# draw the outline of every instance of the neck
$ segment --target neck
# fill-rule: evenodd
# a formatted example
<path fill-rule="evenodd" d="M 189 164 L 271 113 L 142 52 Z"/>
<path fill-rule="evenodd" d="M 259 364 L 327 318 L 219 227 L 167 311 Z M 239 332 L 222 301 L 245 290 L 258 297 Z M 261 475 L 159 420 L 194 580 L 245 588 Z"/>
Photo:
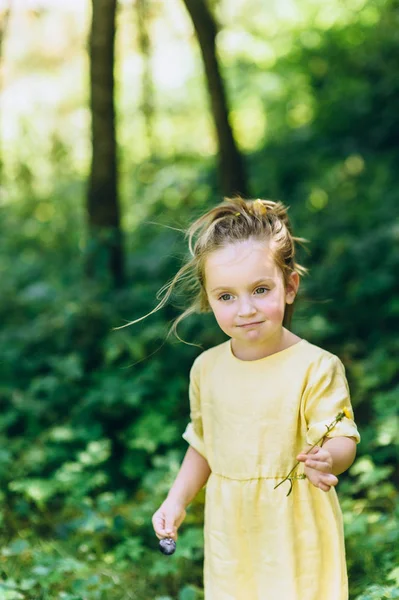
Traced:
<path fill-rule="evenodd" d="M 302 339 L 284 328 L 283 327 L 277 336 L 266 345 L 257 346 L 256 344 L 249 344 L 245 346 L 237 344 L 236 340 L 231 339 L 231 349 L 234 355 L 241 360 L 248 361 L 258 360 L 279 352 L 293 345 Z"/>

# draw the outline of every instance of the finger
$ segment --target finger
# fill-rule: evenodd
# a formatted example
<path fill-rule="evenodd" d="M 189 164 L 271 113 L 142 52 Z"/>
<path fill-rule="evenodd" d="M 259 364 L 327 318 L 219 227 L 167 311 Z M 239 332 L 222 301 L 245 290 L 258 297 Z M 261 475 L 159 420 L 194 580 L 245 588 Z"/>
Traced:
<path fill-rule="evenodd" d="M 307 456 L 317 454 L 323 449 L 319 446 L 315 446 L 306 452 Z"/>
<path fill-rule="evenodd" d="M 323 491 L 326 492 L 330 491 L 331 487 L 332 486 L 328 485 L 322 481 L 319 481 L 317 487 Z"/>
<path fill-rule="evenodd" d="M 165 517 L 163 513 L 162 512 L 158 512 L 153 515 L 152 522 L 154 530 L 156 534 L 159 539 L 166 537 L 165 526 Z"/>
<path fill-rule="evenodd" d="M 174 540 L 176 537 L 177 529 L 175 525 L 175 519 L 169 516 L 165 518 L 165 535 L 168 537 L 172 537 Z"/>
<path fill-rule="evenodd" d="M 310 455 L 316 455 L 319 451 L 323 450 L 320 447 L 316 446 L 307 451 L 305 450 L 301 451 L 296 458 L 298 461 L 302 461 L 302 462 L 307 459 Z"/>
<path fill-rule="evenodd" d="M 338 478 L 334 475 L 330 473 L 331 474 L 326 474 L 322 475 L 321 480 L 324 483 L 330 486 L 334 486 L 335 487 L 338 483 Z"/>
<path fill-rule="evenodd" d="M 307 459 L 305 463 L 307 467 L 309 467 L 317 470 L 324 473 L 330 473 L 331 471 L 331 466 L 328 462 L 324 462 L 314 459 Z"/>
<path fill-rule="evenodd" d="M 332 464 L 332 459 L 331 454 L 327 451 L 323 450 L 319 450 L 321 451 L 315 455 L 313 455 L 309 458 L 330 464 Z"/>
<path fill-rule="evenodd" d="M 330 474 L 320 474 L 320 476 L 315 478 L 312 480 L 314 484 L 317 488 L 318 487 L 327 486 L 329 489 L 336 486 L 338 482 L 338 479 L 334 476 Z M 327 491 L 329 490 L 325 490 L 323 491 Z"/>

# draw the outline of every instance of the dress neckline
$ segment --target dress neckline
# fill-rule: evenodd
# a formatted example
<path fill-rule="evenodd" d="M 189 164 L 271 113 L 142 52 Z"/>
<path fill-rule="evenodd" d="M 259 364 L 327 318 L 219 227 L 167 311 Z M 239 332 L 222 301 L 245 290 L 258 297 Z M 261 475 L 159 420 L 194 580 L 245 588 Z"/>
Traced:
<path fill-rule="evenodd" d="M 228 348 L 228 352 L 230 356 L 236 363 L 241 364 L 257 364 L 261 363 L 285 356 L 290 353 L 299 346 L 301 346 L 305 343 L 307 343 L 305 339 L 302 338 L 297 342 L 286 348 L 267 356 L 258 359 L 250 360 L 243 360 L 236 357 L 233 353 L 231 343 L 231 339 L 227 341 Z"/>

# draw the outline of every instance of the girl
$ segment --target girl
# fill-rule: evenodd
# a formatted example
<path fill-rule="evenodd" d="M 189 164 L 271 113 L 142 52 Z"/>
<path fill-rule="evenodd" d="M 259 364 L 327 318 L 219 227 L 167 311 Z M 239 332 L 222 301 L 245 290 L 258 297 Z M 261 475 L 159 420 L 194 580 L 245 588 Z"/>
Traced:
<path fill-rule="evenodd" d="M 167 293 L 155 310 L 163 306 L 177 283 L 194 272 L 198 285 L 195 302 L 177 321 L 198 310 L 211 310 L 229 340 L 200 354 L 193 364 L 190 375 L 190 421 L 183 435 L 189 446 L 178 475 L 166 499 L 153 516 L 153 527 L 158 538 L 177 537 L 177 531 L 185 517 L 185 509 L 206 483 L 204 586 L 206 600 L 347 600 L 348 593 L 342 517 L 335 489 L 339 475 L 353 464 L 359 435 L 353 417 L 343 365 L 337 357 L 299 337 L 287 329 L 303 268 L 295 260 L 295 243 L 302 240 L 293 237 L 285 208 L 281 203 L 261 200 L 251 201 L 235 198 L 215 207 L 195 222 L 188 231 L 192 258 L 165 289 Z M 299 461 L 301 469 L 292 470 L 295 460 Z M 278 485 L 291 472 L 290 479 Z"/>

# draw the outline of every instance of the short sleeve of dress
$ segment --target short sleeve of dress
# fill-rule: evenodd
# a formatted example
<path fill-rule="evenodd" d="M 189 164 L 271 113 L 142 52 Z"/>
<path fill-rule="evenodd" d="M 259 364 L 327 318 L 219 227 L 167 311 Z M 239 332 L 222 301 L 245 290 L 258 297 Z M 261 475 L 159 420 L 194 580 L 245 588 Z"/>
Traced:
<path fill-rule="evenodd" d="M 200 366 L 198 358 L 194 362 L 190 372 L 189 396 L 190 404 L 190 421 L 186 428 L 186 429 L 182 436 L 195 450 L 205 458 L 206 458 L 206 454 L 204 441 L 200 394 Z"/>
<path fill-rule="evenodd" d="M 355 423 L 344 366 L 337 356 L 332 355 L 322 359 L 305 393 L 304 413 L 307 426 L 306 441 L 311 445 L 317 444 L 326 432 L 326 426 L 329 426 L 344 408 L 348 410 L 351 418 L 345 417 L 335 425 L 333 429 L 328 433 L 328 438 L 341 436 L 348 437 L 353 437 L 357 443 L 361 440 Z"/>

